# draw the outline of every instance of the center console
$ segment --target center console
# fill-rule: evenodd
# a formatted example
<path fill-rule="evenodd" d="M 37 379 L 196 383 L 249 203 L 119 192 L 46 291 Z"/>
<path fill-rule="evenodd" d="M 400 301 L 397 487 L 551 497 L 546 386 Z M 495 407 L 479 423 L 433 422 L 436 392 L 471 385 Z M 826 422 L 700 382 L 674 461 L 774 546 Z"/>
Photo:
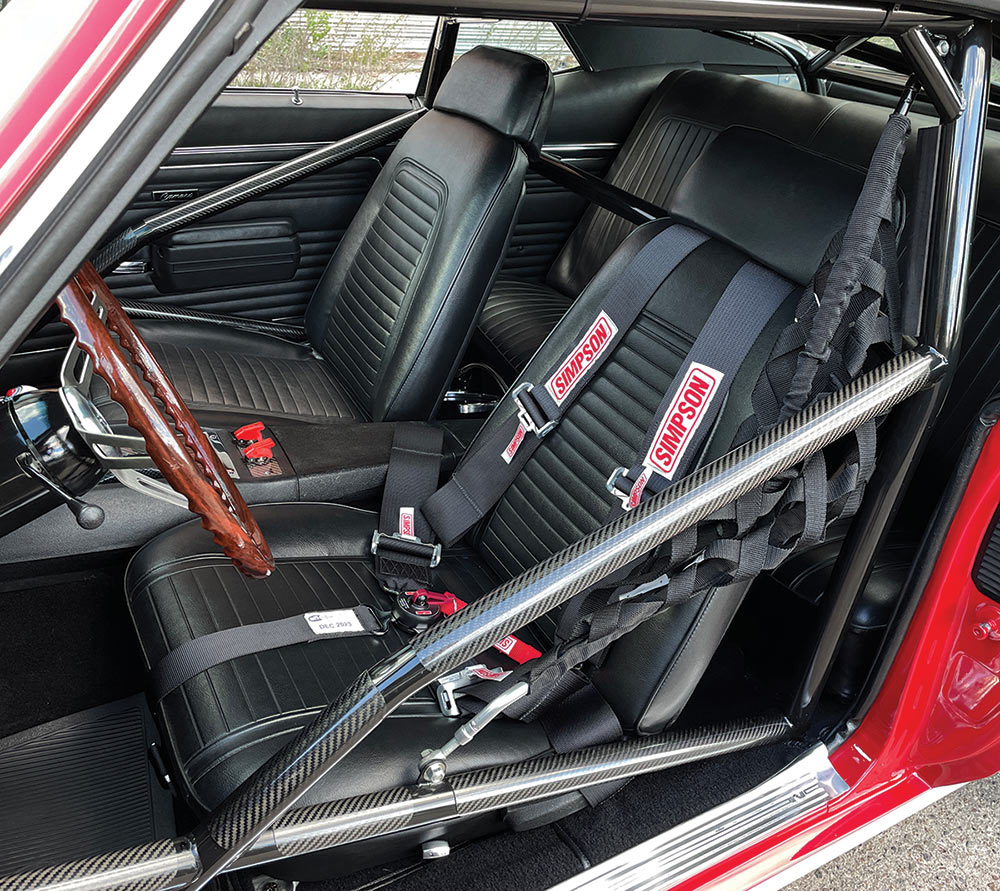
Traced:
<path fill-rule="evenodd" d="M 290 501 L 339 503 L 378 510 L 396 426 L 392 423 L 366 423 L 314 424 L 286 420 L 249 430 L 231 425 L 224 416 L 198 418 L 221 460 L 250 505 Z M 158 533 L 193 518 L 190 512 L 176 505 L 149 497 L 109 477 L 86 494 L 87 503 L 104 512 L 104 520 L 97 528 L 83 529 L 71 511 L 56 509 L 16 527 L 0 538 L 0 560 L 15 562 L 142 546 Z M 438 422 L 445 432 L 441 473 L 449 474 L 483 423 L 482 418 L 458 418 Z"/>

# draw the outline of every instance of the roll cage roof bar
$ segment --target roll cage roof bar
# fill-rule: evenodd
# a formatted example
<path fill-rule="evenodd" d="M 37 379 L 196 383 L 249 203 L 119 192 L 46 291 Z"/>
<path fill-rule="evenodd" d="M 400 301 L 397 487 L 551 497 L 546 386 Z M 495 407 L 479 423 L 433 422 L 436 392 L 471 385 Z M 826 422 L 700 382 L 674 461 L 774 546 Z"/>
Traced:
<path fill-rule="evenodd" d="M 926 264 L 921 270 L 920 344 L 690 476 L 438 624 L 368 671 L 189 835 L 3 879 L 1 886 L 16 889 L 179 888 L 202 889 L 219 874 L 246 863 L 263 844 L 272 860 L 302 849 L 272 850 L 280 829 L 292 816 L 300 834 L 312 828 L 319 847 L 337 843 L 322 828 L 347 817 L 385 832 L 386 809 L 357 802 L 334 803 L 318 814 L 294 806 L 373 729 L 410 696 L 494 642 L 554 608 L 577 593 L 877 415 L 910 398 L 908 413 L 896 423 L 833 573 L 824 602 L 825 615 L 810 665 L 790 710 L 793 723 L 802 725 L 814 708 L 854 600 L 866 581 L 871 564 L 947 389 L 941 380 L 956 350 L 965 301 L 969 245 L 975 211 L 987 105 L 991 36 L 987 24 L 956 28 L 956 21 L 873 7 L 724 0 L 701 1 L 659 18 L 681 25 L 711 20 L 716 27 L 727 14 L 806 16 L 809 27 L 839 19 L 843 31 L 857 26 L 893 32 L 940 114 L 942 123 L 922 145 L 932 155 L 934 175 Z M 951 73 L 935 52 L 924 24 L 956 36 Z M 589 750 L 559 757 L 549 767 L 576 776 L 579 786 L 603 780 L 607 774 L 581 779 L 579 757 L 598 757 Z M 472 787 L 457 776 L 443 792 L 440 814 L 447 819 Z M 624 742 L 603 757 L 634 765 L 648 744 Z M 754 726 L 758 739 L 774 738 L 788 726 L 783 721 L 763 720 Z M 532 782 L 514 770 L 506 785 L 516 797 Z M 611 0 L 590 0 L 590 18 L 619 7 Z M 551 3 L 565 9 L 581 5 L 582 0 Z M 679 742 L 668 738 L 660 744 L 672 752 Z M 412 811 L 393 815 L 395 829 Z M 536 762 L 527 762 L 522 771 L 537 769 Z"/>

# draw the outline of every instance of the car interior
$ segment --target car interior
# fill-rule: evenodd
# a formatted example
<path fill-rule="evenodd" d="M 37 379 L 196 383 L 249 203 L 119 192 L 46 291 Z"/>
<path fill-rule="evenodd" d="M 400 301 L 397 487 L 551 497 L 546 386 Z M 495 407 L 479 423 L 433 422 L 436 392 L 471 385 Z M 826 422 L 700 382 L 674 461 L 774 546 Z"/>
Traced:
<path fill-rule="evenodd" d="M 926 174 L 917 145 L 939 120 L 929 94 L 911 91 L 910 64 L 889 39 L 843 41 L 844 35 L 704 30 L 611 22 L 549 22 L 330 10 L 316 2 L 280 27 L 303 30 L 310 15 L 404 31 L 412 83 L 375 88 L 232 85 L 220 92 L 105 233 L 79 290 L 116 297 L 146 346 L 135 346 L 109 302 L 108 327 L 134 359 L 147 347 L 226 472 L 215 494 L 237 489 L 248 505 L 242 558 L 220 550 L 223 534 L 144 456 L 139 419 L 85 348 L 82 317 L 53 307 L 0 370 L 9 455 L 28 443 L 44 474 L 11 457 L 0 514 L 0 640 L 7 664 L 0 690 L 0 875 L 177 837 L 236 800 L 265 766 L 362 678 L 414 642 L 433 641 L 438 624 L 601 530 L 646 496 L 626 473 L 648 446 L 668 395 L 690 399 L 694 358 L 721 353 L 713 420 L 698 435 L 681 432 L 672 481 L 713 463 L 778 420 L 783 374 L 800 352 L 781 345 L 821 289 L 816 280 L 863 192 L 890 116 L 910 89 L 899 179 L 891 186 L 884 263 L 898 250 L 902 307 L 889 295 L 852 315 L 837 346 L 848 358 L 817 383 L 831 393 L 916 341 L 910 292 L 922 273 Z M 266 862 L 226 874 L 232 889 L 494 888 L 548 887 L 754 787 L 819 743 L 833 744 L 872 694 L 909 604 L 906 587 L 965 438 L 995 390 L 1000 262 L 1000 134 L 987 128 L 960 354 L 944 406 L 925 437 L 862 591 L 843 612 L 830 585 L 865 488 L 853 481 L 817 522 L 801 495 L 781 516 L 820 523 L 815 535 L 762 549 L 754 571 L 703 581 L 630 627 L 614 612 L 601 647 L 571 661 L 554 694 L 522 713 L 490 703 L 533 658 L 566 647 L 581 615 L 571 606 L 534 616 L 494 646 L 465 653 L 458 672 L 412 693 L 297 801 L 336 820 L 340 804 L 442 783 L 429 757 L 474 716 L 487 715 L 473 740 L 447 753 L 447 775 L 512 770 L 537 758 L 715 726 L 715 742 L 740 725 L 747 739 L 674 767 L 413 826 L 403 822 L 320 845 L 291 841 Z M 50 430 L 83 424 L 109 460 L 69 455 Z M 335 612 L 349 627 L 324 640 L 289 628 L 291 618 Z M 832 486 L 867 454 L 862 437 L 825 459 Z M 148 374 L 136 398 L 175 419 L 172 399 Z M 49 395 L 70 384 L 86 396 L 64 422 Z M 690 536 L 673 547 L 696 573 L 706 545 Z M 611 312 L 654 275 L 657 281 L 628 315 Z M 905 421 L 906 403 L 878 425 L 879 442 Z M 181 437 L 185 471 L 204 467 L 204 458 Z M 723 349 L 708 342 L 724 316 L 730 329 Z M 628 577 L 656 587 L 656 564 Z"/>

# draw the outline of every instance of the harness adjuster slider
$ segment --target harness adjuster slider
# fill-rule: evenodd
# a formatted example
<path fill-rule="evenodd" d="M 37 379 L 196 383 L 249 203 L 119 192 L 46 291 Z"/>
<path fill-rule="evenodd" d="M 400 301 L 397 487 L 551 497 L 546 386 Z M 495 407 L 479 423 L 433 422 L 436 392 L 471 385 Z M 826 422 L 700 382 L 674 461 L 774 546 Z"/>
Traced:
<path fill-rule="evenodd" d="M 373 534 L 371 545 L 371 555 L 376 556 L 388 556 L 387 552 L 393 552 L 409 557 L 416 557 L 426 559 L 430 568 L 436 567 L 440 562 L 442 554 L 442 545 L 425 542 L 417 538 L 403 535 L 399 533 L 388 533 L 375 530 Z"/>
<path fill-rule="evenodd" d="M 534 385 L 529 382 L 524 382 L 514 389 L 511 394 L 518 408 L 518 420 L 527 432 L 532 432 L 539 438 L 543 438 L 557 426 L 557 421 L 549 417 L 533 394 Z"/>

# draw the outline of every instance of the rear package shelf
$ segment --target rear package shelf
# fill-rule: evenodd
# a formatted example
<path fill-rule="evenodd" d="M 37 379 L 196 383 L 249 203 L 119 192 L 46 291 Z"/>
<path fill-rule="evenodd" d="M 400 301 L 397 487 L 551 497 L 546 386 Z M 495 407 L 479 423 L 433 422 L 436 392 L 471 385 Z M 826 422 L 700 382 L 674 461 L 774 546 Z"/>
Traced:
<path fill-rule="evenodd" d="M 158 783 L 148 762 L 148 745 L 156 739 L 155 729 L 142 695 L 138 695 L 46 723 L 0 741 L 0 876 L 147 842 L 174 835 L 171 796 Z"/>

